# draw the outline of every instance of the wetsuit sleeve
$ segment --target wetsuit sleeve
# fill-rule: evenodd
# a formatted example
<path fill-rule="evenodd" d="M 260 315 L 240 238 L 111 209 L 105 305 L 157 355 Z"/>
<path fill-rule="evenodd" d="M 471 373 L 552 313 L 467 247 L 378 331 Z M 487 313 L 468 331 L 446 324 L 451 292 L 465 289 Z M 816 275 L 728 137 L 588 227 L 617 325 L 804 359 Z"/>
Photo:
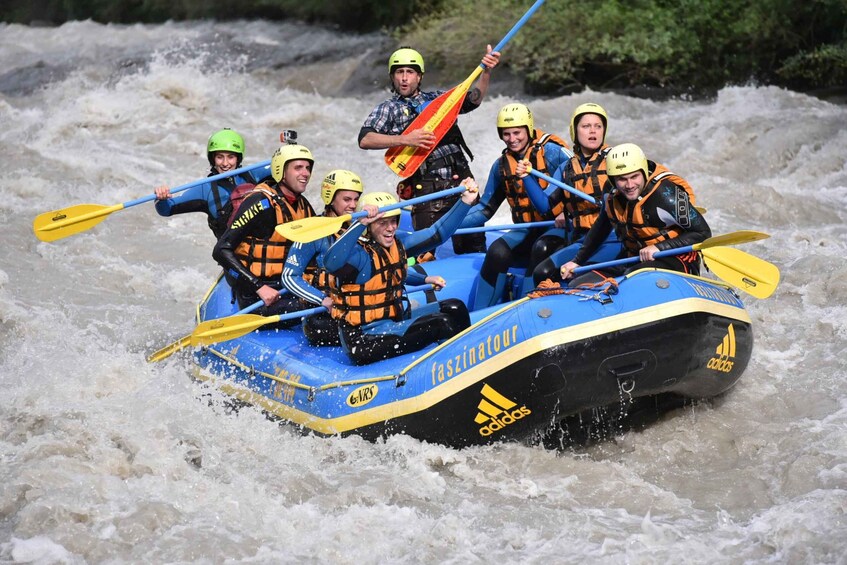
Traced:
<path fill-rule="evenodd" d="M 308 302 L 320 305 L 324 297 L 323 293 L 306 281 L 303 277 L 307 268 L 319 254 L 321 250 L 323 239 L 305 243 L 293 243 L 289 249 L 281 276 L 282 285 L 294 295 Z"/>
<path fill-rule="evenodd" d="M 586 235 L 582 245 L 573 259 L 574 262 L 580 265 L 584 265 L 605 241 L 613 229 L 612 223 L 607 214 L 605 204 L 601 209 L 598 217 Z"/>
<path fill-rule="evenodd" d="M 367 227 L 358 222 L 354 222 L 334 244 L 329 247 L 324 258 L 324 266 L 328 272 L 338 277 L 341 283 L 364 283 L 372 277 L 372 269 L 370 257 L 363 247 L 358 244 L 358 240 Z"/>
<path fill-rule="evenodd" d="M 564 167 L 574 154 L 568 149 L 556 143 L 550 142 L 548 141 L 544 146 L 544 157 L 548 171 L 558 171 Z M 561 179 L 561 176 L 554 176 L 554 178 Z"/>
<path fill-rule="evenodd" d="M 471 207 L 460 200 L 453 205 L 449 211 L 430 227 L 407 234 L 398 232 L 397 236 L 404 245 L 408 256 L 415 256 L 434 249 L 448 238 L 459 228 Z"/>
<path fill-rule="evenodd" d="M 661 202 L 659 206 L 662 210 L 659 216 L 664 217 L 666 212 L 673 218 L 673 222 L 683 230 L 678 237 L 659 242 L 656 246 L 659 251 L 679 248 L 700 243 L 711 236 L 711 229 L 702 214 L 690 203 L 688 194 L 681 186 L 673 185 L 674 190 L 666 191 L 661 191 Z"/>
<path fill-rule="evenodd" d="M 547 216 L 551 210 L 551 205 L 550 200 L 552 197 L 542 189 L 536 177 L 532 175 L 528 175 L 522 179 L 524 189 L 529 197 L 533 205 L 542 216 Z M 550 191 L 551 195 L 556 190 L 562 190 L 557 187 L 553 187 Z"/>
<path fill-rule="evenodd" d="M 426 279 L 427 275 L 418 271 L 414 269 L 408 269 L 405 284 L 408 286 L 415 286 L 422 285 L 426 284 Z"/>
<path fill-rule="evenodd" d="M 159 215 L 167 217 L 173 215 L 194 212 L 203 212 L 209 215 L 209 209 L 208 202 L 211 189 L 211 183 L 204 183 L 164 200 L 159 200 L 155 202 L 155 207 Z"/>
<path fill-rule="evenodd" d="M 213 257 L 223 268 L 240 282 L 247 282 L 257 291 L 263 284 L 256 276 L 251 273 L 235 255 L 235 250 L 246 236 L 263 237 L 269 237 L 276 225 L 276 213 L 267 196 L 260 192 L 249 195 L 242 203 L 231 226 L 227 229 L 218 241 L 213 251 Z"/>
<path fill-rule="evenodd" d="M 505 199 L 505 191 L 503 185 L 502 177 L 500 173 L 499 160 L 496 159 L 489 172 L 488 179 L 479 202 L 471 208 L 460 227 L 464 228 L 481 226 L 492 217 Z"/>

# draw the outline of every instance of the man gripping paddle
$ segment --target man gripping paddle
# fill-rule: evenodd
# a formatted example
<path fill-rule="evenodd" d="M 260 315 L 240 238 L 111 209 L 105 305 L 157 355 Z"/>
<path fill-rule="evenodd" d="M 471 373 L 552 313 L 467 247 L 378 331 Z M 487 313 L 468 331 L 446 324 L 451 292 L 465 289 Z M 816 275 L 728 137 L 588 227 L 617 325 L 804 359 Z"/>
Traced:
<path fill-rule="evenodd" d="M 394 96 L 378 105 L 366 119 L 359 133 L 359 146 L 363 149 L 385 149 L 404 146 L 430 148 L 435 145 L 429 156 L 416 172 L 398 184 L 397 192 L 401 199 L 408 199 L 443 190 L 457 185 L 460 179 L 472 176 L 468 161 L 463 151 L 472 156 L 456 123 L 436 144 L 436 135 L 424 129 L 403 133 L 430 102 L 442 95 L 444 91 L 421 91 L 420 87 L 425 68 L 423 57 L 414 49 L 403 47 L 394 52 L 389 59 L 389 76 Z M 472 111 L 479 106 L 488 89 L 491 69 L 499 63 L 500 54 L 489 45 L 481 63 L 485 68 L 475 86 L 464 99 L 460 113 Z M 414 228 L 418 230 L 429 227 L 445 214 L 460 197 L 455 197 L 431 201 L 414 207 L 412 215 Z M 485 234 L 478 233 L 453 237 L 454 251 L 458 254 L 485 251 Z"/>

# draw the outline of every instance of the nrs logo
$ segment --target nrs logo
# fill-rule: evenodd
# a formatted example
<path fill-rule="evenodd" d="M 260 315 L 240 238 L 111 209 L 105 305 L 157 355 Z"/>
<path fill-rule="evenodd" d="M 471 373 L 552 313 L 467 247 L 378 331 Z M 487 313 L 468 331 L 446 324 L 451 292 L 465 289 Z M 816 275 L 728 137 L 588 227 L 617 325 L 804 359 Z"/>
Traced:
<path fill-rule="evenodd" d="M 358 388 L 350 393 L 347 398 L 347 403 L 349 407 L 358 408 L 372 401 L 376 396 L 378 392 L 378 386 L 375 384 L 370 384 Z"/>
<path fill-rule="evenodd" d="M 474 419 L 475 423 L 481 425 L 479 432 L 481 436 L 487 437 L 532 413 L 526 406 L 517 407 L 516 403 L 499 393 L 486 383 L 480 391 L 483 397 L 478 406 L 479 411 Z"/>
<path fill-rule="evenodd" d="M 734 363 L 734 359 L 736 352 L 736 338 L 733 325 L 731 323 L 727 329 L 727 333 L 724 337 L 721 344 L 716 347 L 716 357 L 711 357 L 707 364 L 707 368 L 717 371 L 727 373 L 732 370 Z"/>

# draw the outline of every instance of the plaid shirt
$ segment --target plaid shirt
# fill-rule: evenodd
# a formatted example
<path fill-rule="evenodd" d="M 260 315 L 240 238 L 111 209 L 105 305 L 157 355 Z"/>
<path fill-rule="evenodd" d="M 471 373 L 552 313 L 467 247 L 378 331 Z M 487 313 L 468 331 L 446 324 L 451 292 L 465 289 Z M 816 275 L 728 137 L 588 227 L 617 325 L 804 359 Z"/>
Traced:
<path fill-rule="evenodd" d="M 416 95 L 409 97 L 403 97 L 395 93 L 393 97 L 379 104 L 366 119 L 362 127 L 363 129 L 372 130 L 377 133 L 391 135 L 401 135 L 418 115 L 417 108 L 430 102 L 446 91 L 439 90 L 428 92 L 419 91 Z M 460 161 L 464 159 L 460 146 L 453 143 L 446 143 L 442 141 L 430 154 L 426 162 L 421 166 L 420 171 L 426 176 L 438 176 L 439 178 L 451 180 L 454 173 L 450 168 L 446 167 L 435 169 L 427 169 L 429 164 L 449 155 L 457 154 L 456 159 Z M 462 106 L 460 113 L 465 113 L 479 107 L 466 99 Z"/>

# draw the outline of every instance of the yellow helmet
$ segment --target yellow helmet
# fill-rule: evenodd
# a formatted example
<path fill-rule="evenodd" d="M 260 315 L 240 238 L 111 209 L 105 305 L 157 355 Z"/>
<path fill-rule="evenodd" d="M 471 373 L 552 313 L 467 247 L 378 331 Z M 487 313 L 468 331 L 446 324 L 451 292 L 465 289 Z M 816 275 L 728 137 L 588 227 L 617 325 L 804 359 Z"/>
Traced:
<path fill-rule="evenodd" d="M 424 60 L 421 54 L 417 51 L 408 47 L 402 47 L 390 55 L 388 63 L 389 69 L 389 74 L 393 74 L 396 67 L 410 67 L 414 68 L 421 74 L 425 73 Z"/>
<path fill-rule="evenodd" d="M 347 170 L 333 170 L 325 176 L 322 183 L 320 193 L 323 201 L 325 205 L 329 206 L 338 190 L 347 190 L 357 192 L 361 194 L 363 191 L 363 185 L 359 176 L 352 172 Z"/>
<path fill-rule="evenodd" d="M 607 173 L 609 177 L 624 175 L 640 170 L 643 172 L 645 180 L 649 177 L 647 160 L 641 148 L 633 143 L 625 143 L 613 147 L 606 156 L 606 163 Z"/>
<path fill-rule="evenodd" d="M 526 105 L 518 103 L 514 103 L 505 106 L 498 112 L 497 119 L 497 123 L 498 135 L 505 128 L 510 128 L 524 126 L 528 128 L 530 139 L 535 138 L 534 122 L 532 113 Z"/>
<path fill-rule="evenodd" d="M 304 146 L 296 144 L 286 144 L 277 149 L 273 155 L 271 161 L 271 174 L 276 182 L 280 182 L 283 177 L 285 168 L 288 162 L 294 160 L 305 160 L 309 161 L 311 165 L 314 165 L 314 159 L 309 149 Z"/>
<path fill-rule="evenodd" d="M 601 145 L 604 143 L 608 128 L 608 117 L 603 107 L 595 103 L 585 103 L 578 106 L 574 111 L 571 118 L 569 128 L 571 138 L 574 144 L 578 144 L 576 136 L 576 129 L 579 119 L 585 114 L 595 114 L 601 117 L 604 127 L 603 139 L 601 141 Z"/>
<path fill-rule="evenodd" d="M 363 194 L 358 203 L 357 211 L 361 211 L 366 204 L 370 204 L 378 207 L 382 207 L 398 203 L 396 198 L 391 194 L 387 192 L 372 192 L 364 195 Z M 400 216 L 401 210 L 398 208 L 384 213 L 384 217 Z"/>

